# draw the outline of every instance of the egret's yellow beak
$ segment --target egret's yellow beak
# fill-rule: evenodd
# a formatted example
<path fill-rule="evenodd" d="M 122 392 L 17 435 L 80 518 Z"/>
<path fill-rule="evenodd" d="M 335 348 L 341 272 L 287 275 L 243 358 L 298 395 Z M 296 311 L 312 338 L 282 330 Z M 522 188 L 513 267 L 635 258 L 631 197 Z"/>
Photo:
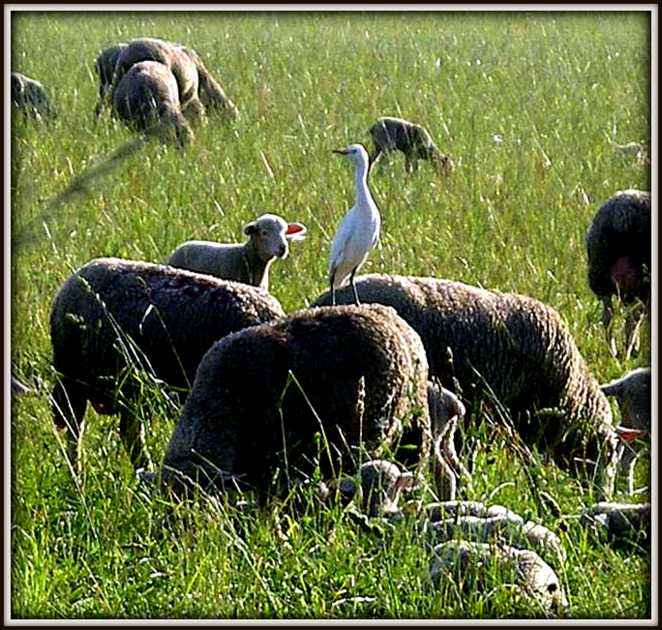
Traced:
<path fill-rule="evenodd" d="M 347 155 L 348 153 L 347 149 L 333 149 L 332 152 L 342 155 Z"/>

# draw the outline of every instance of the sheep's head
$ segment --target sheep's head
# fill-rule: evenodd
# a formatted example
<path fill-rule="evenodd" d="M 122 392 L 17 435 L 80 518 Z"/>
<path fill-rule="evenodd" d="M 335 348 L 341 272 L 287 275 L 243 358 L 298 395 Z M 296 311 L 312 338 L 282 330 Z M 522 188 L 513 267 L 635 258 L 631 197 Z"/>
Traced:
<path fill-rule="evenodd" d="M 252 241 L 260 260 L 267 262 L 275 258 L 285 259 L 288 254 L 288 239 L 301 240 L 305 238 L 307 230 L 302 223 L 289 223 L 277 215 L 269 214 L 264 214 L 254 221 L 244 226 L 244 233 Z"/>
<path fill-rule="evenodd" d="M 621 422 L 628 428 L 650 431 L 651 425 L 651 375 L 650 368 L 640 368 L 629 372 L 624 376 L 601 386 L 602 392 L 607 396 L 616 398 L 622 415 Z"/>

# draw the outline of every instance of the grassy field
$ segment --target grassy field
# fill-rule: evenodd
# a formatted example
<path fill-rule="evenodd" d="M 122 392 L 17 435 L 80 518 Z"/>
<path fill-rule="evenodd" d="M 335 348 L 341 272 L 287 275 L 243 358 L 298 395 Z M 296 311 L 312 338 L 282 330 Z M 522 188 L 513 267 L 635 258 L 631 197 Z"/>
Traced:
<path fill-rule="evenodd" d="M 651 360 L 649 335 L 638 359 L 625 360 L 609 355 L 600 322 L 600 305 L 587 287 L 584 234 L 596 207 L 620 188 L 650 188 L 650 169 L 614 152 L 610 142 L 650 141 L 650 16 L 646 13 L 279 13 L 16 13 L 12 14 L 11 67 L 45 83 L 60 114 L 51 125 L 16 122 L 12 130 L 11 347 L 12 371 L 40 392 L 17 401 L 11 413 L 11 616 L 17 618 L 488 618 L 544 616 L 535 606 L 512 597 L 506 588 L 460 596 L 455 586 L 434 590 L 426 574 L 430 555 L 410 521 L 378 538 L 358 529 L 338 510 L 309 511 L 295 523 L 273 508 L 253 516 L 191 508 L 187 526 L 159 527 L 164 504 L 137 484 L 116 430 L 117 419 L 89 411 L 81 476 L 68 469 L 51 417 L 48 396 L 52 381 L 48 319 L 52 295 L 71 272 L 96 256 L 114 256 L 159 262 L 180 242 L 191 238 L 236 241 L 244 224 L 264 211 L 307 224 L 309 236 L 273 267 L 270 288 L 288 313 L 304 307 L 326 288 L 326 255 L 337 223 L 353 200 L 352 167 L 330 151 L 351 142 L 368 142 L 367 129 L 378 115 L 392 114 L 422 122 L 457 165 L 450 179 L 440 180 L 424 162 L 413 177 L 403 178 L 403 157 L 395 157 L 376 171 L 370 183 L 383 215 L 382 240 L 362 270 L 435 276 L 531 295 L 557 308 L 601 383 Z M 127 129 L 106 117 L 95 124 L 96 85 L 92 65 L 100 48 L 146 34 L 193 45 L 242 111 L 240 121 L 227 125 L 214 118 L 195 129 L 195 143 L 184 152 L 154 143 L 66 204 L 47 204 L 73 180 L 133 137 Z M 460 489 L 461 497 L 501 503 L 546 525 L 561 535 L 569 559 L 560 573 L 570 604 L 564 615 L 573 618 L 645 618 L 651 615 L 650 558 L 645 553 L 614 549 L 576 526 L 576 514 L 596 498 L 550 464 L 533 469 L 533 479 L 559 502 L 561 516 L 540 512 L 521 463 L 511 455 L 505 435 L 488 438 L 483 424 L 474 486 Z M 159 391 L 146 395 L 153 414 L 148 441 L 154 460 L 159 462 L 178 413 Z M 638 468 L 639 487 L 648 484 L 646 460 Z M 287 541 L 277 534 L 276 519 L 284 519 Z"/>

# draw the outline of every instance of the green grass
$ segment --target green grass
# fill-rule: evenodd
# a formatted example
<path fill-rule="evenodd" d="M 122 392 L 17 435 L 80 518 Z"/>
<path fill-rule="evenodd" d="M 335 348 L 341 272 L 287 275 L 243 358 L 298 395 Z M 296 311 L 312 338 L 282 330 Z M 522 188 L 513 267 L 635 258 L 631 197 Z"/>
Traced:
<path fill-rule="evenodd" d="M 404 181 L 401 156 L 378 168 L 370 182 L 383 214 L 383 237 L 362 271 L 430 275 L 531 295 L 557 308 L 601 383 L 650 360 L 650 347 L 629 361 L 611 357 L 604 342 L 599 304 L 587 286 L 583 235 L 598 205 L 617 190 L 630 187 L 650 189 L 650 171 L 613 152 L 609 141 L 650 141 L 650 16 L 646 13 L 184 13 L 12 13 L 12 68 L 42 81 L 51 92 L 60 116 L 50 125 L 15 123 L 12 158 L 12 232 L 16 236 L 45 212 L 47 230 L 39 222 L 32 238 L 18 241 L 11 258 L 12 303 L 11 330 L 13 373 L 40 388 L 39 395 L 22 398 L 12 409 L 11 615 L 16 618 L 195 617 L 282 618 L 421 618 L 542 616 L 540 611 L 498 590 L 491 598 L 433 589 L 426 574 L 430 555 L 409 521 L 380 539 L 360 531 L 336 510 L 308 514 L 290 528 L 287 545 L 275 533 L 275 507 L 257 516 L 218 514 L 192 507 L 189 527 L 162 528 L 163 503 L 138 487 L 118 437 L 115 419 L 89 411 L 82 476 L 73 478 L 53 426 L 47 397 L 52 380 L 47 316 L 55 291 L 72 270 L 101 255 L 160 262 L 179 242 L 191 238 L 237 241 L 244 223 L 267 211 L 307 224 L 308 240 L 292 245 L 290 258 L 273 265 L 270 288 L 288 313 L 304 307 L 326 288 L 326 255 L 335 227 L 354 197 L 351 165 L 330 153 L 333 148 L 368 139 L 366 131 L 377 116 L 391 113 L 422 122 L 457 165 L 451 179 L 439 180 L 424 162 L 414 176 Z M 97 99 L 92 62 L 101 47 L 147 34 L 193 45 L 242 111 L 241 120 L 227 126 L 212 118 L 185 152 L 154 143 L 65 205 L 46 205 L 77 176 L 132 138 L 129 130 L 105 117 L 95 125 L 92 114 Z M 573 518 L 591 498 L 577 483 L 550 465 L 536 467 L 533 478 L 561 504 L 563 516 L 539 515 L 532 491 L 504 436 L 481 446 L 473 488 L 460 490 L 464 497 L 499 502 L 560 532 L 569 558 L 562 575 L 570 603 L 568 617 L 643 618 L 651 615 L 649 558 L 644 554 L 616 550 L 578 529 Z M 154 459 L 159 462 L 178 413 L 156 390 L 145 396 L 154 413 L 148 442 Z M 644 461 L 638 470 L 640 486 L 648 482 Z"/>

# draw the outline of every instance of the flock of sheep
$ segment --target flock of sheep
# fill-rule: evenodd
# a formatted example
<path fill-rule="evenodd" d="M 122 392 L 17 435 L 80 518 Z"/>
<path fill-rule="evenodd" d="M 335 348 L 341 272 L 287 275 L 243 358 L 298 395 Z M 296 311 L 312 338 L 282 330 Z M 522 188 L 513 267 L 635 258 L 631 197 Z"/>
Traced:
<path fill-rule="evenodd" d="M 406 171 L 414 170 L 419 159 L 429 160 L 441 175 L 454 168 L 423 127 L 397 118 L 380 118 L 370 130 L 375 150 L 369 155 L 361 144 L 338 151 L 356 162 L 356 203 L 341 222 L 331 247 L 328 289 L 309 308 L 287 315 L 269 291 L 269 265 L 288 254 L 288 240 L 305 238 L 306 227 L 267 213 L 244 226 L 245 242 L 232 245 L 193 240 L 177 246 L 164 265 L 110 258 L 94 259 L 72 275 L 59 289 L 52 304 L 50 325 L 56 383 L 51 397 L 56 425 L 67 433 L 71 463 L 77 462 L 88 401 L 98 413 L 120 415 L 119 432 L 129 457 L 142 478 L 158 482 L 160 489 L 180 500 L 201 491 L 210 495 L 254 491 L 259 503 L 321 470 L 325 497 L 341 495 L 345 501 L 358 500 L 368 517 L 401 518 L 398 497 L 428 476 L 439 501 L 423 511 L 423 529 L 435 545 L 431 566 L 432 579 L 495 554 L 515 570 L 523 591 L 540 595 L 546 605 L 566 601 L 555 573 L 536 553 L 550 546 L 556 550 L 552 564 L 562 562 L 562 547 L 552 532 L 501 507 L 455 500 L 472 473 L 456 452 L 457 424 L 477 421 L 479 411 L 507 424 L 525 448 L 536 447 L 595 489 L 603 502 L 612 495 L 619 463 L 628 471 L 630 493 L 637 444 L 651 432 L 650 368 L 642 368 L 600 387 L 558 313 L 535 298 L 487 290 L 445 279 L 373 274 L 355 277 L 378 238 L 381 220 L 367 183 L 371 168 L 385 153 L 403 151 Z M 100 84 L 96 116 L 109 104 L 114 114 L 145 133 L 171 133 L 182 146 L 194 136 L 189 124 L 211 107 L 238 116 L 237 108 L 191 48 L 152 38 L 143 38 L 104 49 L 95 63 Z M 650 194 L 632 190 L 618 193 L 599 208 L 586 237 L 589 285 L 602 302 L 605 330 L 610 331 L 614 297 L 640 306 L 629 310 L 626 346 L 633 353 L 642 318 L 650 315 Z M 141 386 L 136 370 L 182 393 L 182 408 L 158 474 L 154 473 L 140 418 Z M 607 528 L 615 536 L 650 528 L 650 506 L 598 504 L 585 513 L 586 520 Z M 38 118 L 54 114 L 41 84 L 12 72 L 12 101 L 16 107 Z M 607 396 L 617 397 L 623 417 L 615 423 Z"/>

